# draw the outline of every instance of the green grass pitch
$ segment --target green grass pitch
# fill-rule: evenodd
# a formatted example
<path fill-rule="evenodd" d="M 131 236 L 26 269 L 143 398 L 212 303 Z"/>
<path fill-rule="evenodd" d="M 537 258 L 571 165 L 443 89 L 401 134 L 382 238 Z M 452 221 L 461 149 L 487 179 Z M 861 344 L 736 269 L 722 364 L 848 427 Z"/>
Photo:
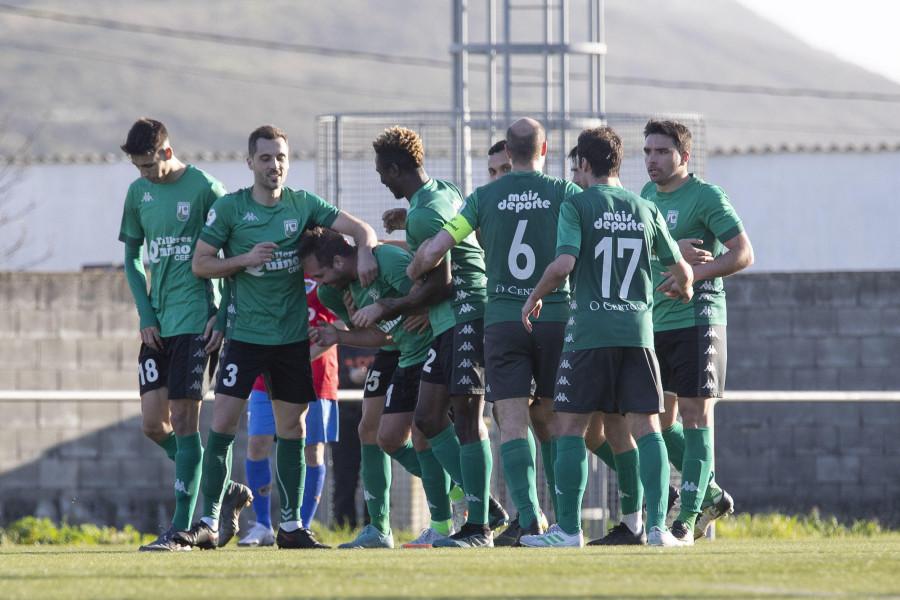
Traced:
<path fill-rule="evenodd" d="M 0 599 L 116 599 L 207 598 L 247 600 L 301 598 L 623 598 L 900 598 L 900 533 L 887 533 L 878 535 L 807 539 L 737 539 L 701 540 L 692 548 L 657 549 L 645 547 L 563 549 L 496 548 L 478 549 L 280 551 L 274 548 L 240 549 L 233 545 L 221 550 L 174 553 L 138 553 L 135 546 L 8 546 L 0 548 Z"/>

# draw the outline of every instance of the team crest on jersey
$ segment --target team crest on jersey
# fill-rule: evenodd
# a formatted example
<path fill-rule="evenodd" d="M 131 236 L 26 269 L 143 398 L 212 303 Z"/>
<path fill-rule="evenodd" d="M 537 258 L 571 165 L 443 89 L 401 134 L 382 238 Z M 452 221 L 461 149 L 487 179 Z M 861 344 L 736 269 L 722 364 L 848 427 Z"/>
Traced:
<path fill-rule="evenodd" d="M 314 279 L 309 278 L 305 278 L 305 283 L 306 293 L 307 295 L 311 293 L 312 291 L 316 289 L 316 285 L 317 285 Z"/>
<path fill-rule="evenodd" d="M 177 202 L 177 219 L 180 221 L 187 221 L 190 215 L 190 202 Z"/>
<path fill-rule="evenodd" d="M 670 229 L 674 229 L 677 225 L 677 223 L 679 212 L 678 210 L 669 210 L 667 214 L 666 221 Z"/>
<path fill-rule="evenodd" d="M 289 237 L 293 237 L 297 234 L 299 229 L 298 225 L 298 221 L 295 219 L 284 220 L 284 230 L 285 234 Z"/>
<path fill-rule="evenodd" d="M 214 222 L 216 219 L 216 214 L 215 210 L 211 208 L 208 212 L 207 218 L 205 224 L 207 226 L 211 226 Z"/>

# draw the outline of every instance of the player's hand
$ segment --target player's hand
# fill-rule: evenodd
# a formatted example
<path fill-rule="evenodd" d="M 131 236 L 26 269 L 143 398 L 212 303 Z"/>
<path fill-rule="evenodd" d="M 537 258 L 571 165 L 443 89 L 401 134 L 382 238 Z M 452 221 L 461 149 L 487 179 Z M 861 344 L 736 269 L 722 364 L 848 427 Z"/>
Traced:
<path fill-rule="evenodd" d="M 272 261 L 274 257 L 274 252 L 279 246 L 273 242 L 260 242 L 254 246 L 251 250 L 244 255 L 245 267 L 260 267 Z"/>
<path fill-rule="evenodd" d="M 357 268 L 361 286 L 365 287 L 372 283 L 376 278 L 378 274 L 378 265 L 371 247 L 363 246 L 358 249 Z"/>
<path fill-rule="evenodd" d="M 374 326 L 382 320 L 383 309 L 377 302 L 357 310 L 351 319 L 352 323 L 359 328 L 364 328 Z"/>
<path fill-rule="evenodd" d="M 693 295 L 693 286 L 680 287 L 676 279 L 673 277 L 671 272 L 666 271 L 659 274 L 666 279 L 655 290 L 662 293 L 667 297 L 674 300 L 680 298 L 683 304 L 689 303 Z"/>
<path fill-rule="evenodd" d="M 407 209 L 403 208 L 395 208 L 387 210 L 383 213 L 382 218 L 385 231 L 389 234 L 399 230 L 405 230 L 405 221 L 407 213 Z"/>
<path fill-rule="evenodd" d="M 343 302 L 350 318 L 351 322 L 354 315 L 357 310 L 352 294 L 349 290 L 344 292 L 343 298 Z"/>
<path fill-rule="evenodd" d="M 154 350 L 160 350 L 162 347 L 162 342 L 157 326 L 150 326 L 140 330 L 142 343 Z"/>
<path fill-rule="evenodd" d="M 681 239 L 678 242 L 679 249 L 684 259 L 689 265 L 693 266 L 708 262 L 715 260 L 710 252 L 696 247 L 703 244 L 703 240 L 696 238 Z"/>
<path fill-rule="evenodd" d="M 422 314 L 409 316 L 403 320 L 403 327 L 405 331 L 420 334 L 424 333 L 430 325 L 430 320 L 428 312 Z"/>
<path fill-rule="evenodd" d="M 206 346 L 204 347 L 204 351 L 208 354 L 210 354 L 219 348 L 224 337 L 224 333 L 220 331 L 215 331 L 214 328 L 217 317 L 213 316 L 209 320 L 204 330 L 203 337 L 207 342 Z"/>
<path fill-rule="evenodd" d="M 526 300 L 525 304 L 522 309 L 522 322 L 527 332 L 532 333 L 532 325 L 529 317 L 533 314 L 535 318 L 538 318 L 542 307 L 542 299 L 534 300 L 530 295 Z"/>
<path fill-rule="evenodd" d="M 220 348 L 222 343 L 224 339 L 224 332 L 215 330 L 210 333 L 208 337 L 208 341 L 205 347 L 204 346 L 204 351 L 209 355 L 216 351 Z"/>
<path fill-rule="evenodd" d="M 316 327 L 310 328 L 310 341 L 321 346 L 331 346 L 338 343 L 338 329 L 331 324 L 325 321 L 319 320 Z"/>

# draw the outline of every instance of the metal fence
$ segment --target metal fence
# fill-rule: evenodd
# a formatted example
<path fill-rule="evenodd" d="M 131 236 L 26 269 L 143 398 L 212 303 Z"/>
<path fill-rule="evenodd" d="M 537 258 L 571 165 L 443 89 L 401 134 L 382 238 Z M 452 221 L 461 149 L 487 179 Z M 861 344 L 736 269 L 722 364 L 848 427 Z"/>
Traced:
<path fill-rule="evenodd" d="M 399 239 L 403 232 L 386 235 L 381 228 L 381 215 L 386 209 L 407 206 L 406 200 L 396 200 L 382 184 L 375 170 L 373 141 L 384 129 L 399 125 L 416 131 L 422 139 L 425 153 L 425 170 L 432 177 L 453 182 L 466 194 L 488 182 L 487 151 L 497 141 L 505 137 L 505 128 L 495 115 L 473 113 L 466 120 L 452 113 L 348 113 L 318 117 L 316 193 L 330 202 L 373 226 L 380 236 Z M 623 140 L 626 149 L 620 177 L 626 188 L 638 193 L 648 179 L 643 161 L 643 129 L 649 118 L 678 120 L 690 128 L 693 140 L 691 167 L 698 176 L 705 177 L 707 160 L 705 121 L 696 114 L 610 113 L 602 116 L 570 113 L 566 115 L 536 115 L 547 131 L 548 149 L 545 173 L 558 177 L 568 177 L 568 153 L 577 141 L 578 134 L 585 128 L 606 125 L 614 128 Z"/>

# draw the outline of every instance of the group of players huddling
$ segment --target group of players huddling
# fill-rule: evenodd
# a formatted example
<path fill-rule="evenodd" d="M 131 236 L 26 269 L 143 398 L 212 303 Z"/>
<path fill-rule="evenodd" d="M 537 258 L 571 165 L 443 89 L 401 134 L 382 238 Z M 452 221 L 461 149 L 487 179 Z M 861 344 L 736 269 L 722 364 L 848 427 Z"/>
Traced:
<path fill-rule="evenodd" d="M 133 125 L 122 148 L 141 173 L 126 196 L 120 239 L 125 243 L 126 273 L 141 319 L 139 370 L 144 432 L 174 460 L 176 506 L 171 526 L 143 550 L 173 551 L 224 546 L 237 533 L 239 512 L 252 501 L 258 522 L 239 545 L 327 549 L 309 530 L 325 474 L 321 459 L 304 448 L 335 439 L 334 393 L 313 376 L 311 361 L 339 344 L 377 348 L 366 382 L 360 431 L 363 493 L 371 522 L 345 548 L 394 548 L 390 514 L 391 458 L 422 480 L 431 524 L 403 547 L 584 547 L 581 513 L 590 450 L 616 471 L 623 520 L 591 545 L 691 546 L 714 520 L 733 511 L 733 500 L 717 483 L 711 469 L 710 403 L 723 394 L 726 358 L 726 311 L 722 278 L 753 264 L 753 248 L 725 193 L 690 173 L 691 133 L 680 122 L 651 120 L 645 127 L 644 155 L 650 180 L 639 196 L 624 189 L 618 177 L 624 151 L 621 138 L 609 126 L 586 129 L 571 152 L 573 182 L 543 174 L 547 146 L 544 128 L 535 119 L 517 119 L 488 154 L 491 181 L 465 198 L 454 184 L 427 176 L 421 138 L 407 127 L 388 128 L 373 141 L 376 173 L 395 198 L 408 200 L 408 208 L 385 211 L 385 231 L 405 230 L 405 243 L 379 243 L 374 228 L 311 193 L 284 186 L 290 165 L 287 135 L 274 126 L 259 127 L 249 137 L 247 161 L 254 185 L 230 194 L 213 177 L 176 159 L 163 124 L 142 118 Z M 492 452 L 483 414 L 487 400 L 499 428 L 502 471 L 516 514 L 513 520 L 491 494 Z M 232 446 L 251 392 L 248 486 L 230 480 Z M 198 432 L 206 370 L 220 349 L 211 426 L 204 449 Z M 538 503 L 535 464 L 539 447 L 556 522 L 551 525 Z M 268 492 L 273 483 L 267 456 L 275 434 L 275 478 L 281 509 L 276 536 L 268 512 Z M 670 489 L 670 462 L 681 472 L 681 490 Z M 665 519 L 680 491 L 681 507 L 670 528 Z M 146 242 L 150 265 L 150 292 L 141 255 Z M 201 489 L 202 518 L 190 524 Z M 308 309 L 307 290 L 324 308 Z"/>

